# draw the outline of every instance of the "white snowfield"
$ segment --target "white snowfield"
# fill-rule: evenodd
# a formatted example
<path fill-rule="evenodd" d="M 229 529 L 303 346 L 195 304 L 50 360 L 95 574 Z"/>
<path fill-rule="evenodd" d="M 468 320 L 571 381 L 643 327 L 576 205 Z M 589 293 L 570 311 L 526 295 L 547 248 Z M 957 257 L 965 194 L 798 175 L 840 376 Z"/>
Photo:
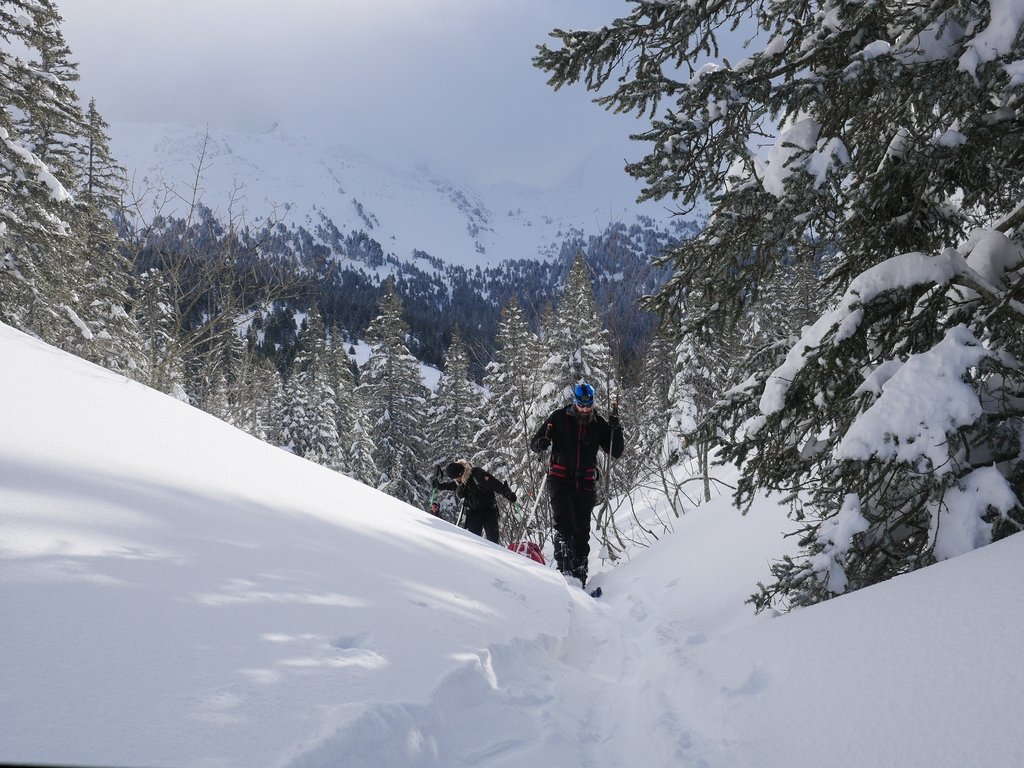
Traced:
<path fill-rule="evenodd" d="M 555 573 L 346 478 L 257 441 L 191 408 L 0 325 L 0 762 L 167 768 L 337 768 L 341 766 L 698 766 L 720 768 L 1024 766 L 1024 671 L 1020 662 L 1024 613 L 1024 537 L 1018 536 L 891 582 L 781 617 L 755 616 L 743 601 L 768 574 L 767 563 L 793 546 L 779 536 L 789 525 L 779 507 L 766 499 L 744 518 L 723 498 L 683 516 L 672 533 L 615 569 L 594 560 L 591 570 L 606 596 L 592 600 Z"/>

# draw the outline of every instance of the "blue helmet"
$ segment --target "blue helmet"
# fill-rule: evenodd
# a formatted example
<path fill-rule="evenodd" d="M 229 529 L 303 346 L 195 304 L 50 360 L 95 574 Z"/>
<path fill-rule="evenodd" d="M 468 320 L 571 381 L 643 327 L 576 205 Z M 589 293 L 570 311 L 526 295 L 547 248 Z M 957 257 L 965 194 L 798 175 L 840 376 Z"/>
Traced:
<path fill-rule="evenodd" d="M 573 401 L 575 405 L 583 407 L 593 407 L 594 401 L 594 388 L 589 384 L 583 381 L 575 385 L 573 392 Z"/>

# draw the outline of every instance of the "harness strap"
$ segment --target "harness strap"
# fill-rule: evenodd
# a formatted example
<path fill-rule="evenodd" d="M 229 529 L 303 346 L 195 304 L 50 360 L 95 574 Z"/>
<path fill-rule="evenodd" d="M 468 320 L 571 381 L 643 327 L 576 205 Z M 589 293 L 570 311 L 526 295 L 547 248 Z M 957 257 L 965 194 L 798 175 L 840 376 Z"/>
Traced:
<path fill-rule="evenodd" d="M 573 470 L 563 465 L 552 463 L 547 475 L 561 479 L 573 479 L 593 481 L 597 479 L 597 469 L 593 467 L 577 470 Z"/>

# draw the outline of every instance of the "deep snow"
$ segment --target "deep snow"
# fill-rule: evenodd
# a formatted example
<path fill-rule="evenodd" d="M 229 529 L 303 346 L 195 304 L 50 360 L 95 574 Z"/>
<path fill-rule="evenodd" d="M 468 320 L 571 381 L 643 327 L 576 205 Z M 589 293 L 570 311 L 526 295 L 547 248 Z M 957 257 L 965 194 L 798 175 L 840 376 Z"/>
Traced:
<path fill-rule="evenodd" d="M 1024 677 L 1019 660 L 1024 612 L 1024 537 L 1018 536 L 887 583 L 783 616 L 755 616 L 743 601 L 768 574 L 767 563 L 793 546 L 780 533 L 793 528 L 778 505 L 765 498 L 744 518 L 723 497 L 685 514 L 662 540 L 614 568 L 595 560 L 590 569 L 606 596 L 594 601 L 553 572 L 350 480 L 259 442 L 190 407 L 0 326 L 0 663 L 0 761 L 83 765 L 314 768 L 345 766 L 694 766 L 715 767 L 1012 766 L 1024 764 L 1024 740 L 1016 718 L 1024 708 Z"/>

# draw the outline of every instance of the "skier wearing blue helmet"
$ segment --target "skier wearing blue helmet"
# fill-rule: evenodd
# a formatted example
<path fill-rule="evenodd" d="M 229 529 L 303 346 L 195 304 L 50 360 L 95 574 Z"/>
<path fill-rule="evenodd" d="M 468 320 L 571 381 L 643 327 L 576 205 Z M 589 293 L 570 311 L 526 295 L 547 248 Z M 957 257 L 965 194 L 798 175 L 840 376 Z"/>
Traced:
<path fill-rule="evenodd" d="M 582 380 L 574 386 L 572 404 L 553 412 L 536 432 L 530 442 L 531 449 L 538 453 L 551 449 L 549 468 L 546 481 L 549 494 L 555 530 L 555 559 L 561 573 L 578 578 L 582 585 L 586 585 L 590 545 L 590 533 L 598 479 L 597 454 L 600 449 L 615 458 L 621 457 L 624 447 L 624 439 L 617 412 L 617 403 L 612 402 L 611 413 L 607 420 L 594 409 L 594 387 Z"/>

